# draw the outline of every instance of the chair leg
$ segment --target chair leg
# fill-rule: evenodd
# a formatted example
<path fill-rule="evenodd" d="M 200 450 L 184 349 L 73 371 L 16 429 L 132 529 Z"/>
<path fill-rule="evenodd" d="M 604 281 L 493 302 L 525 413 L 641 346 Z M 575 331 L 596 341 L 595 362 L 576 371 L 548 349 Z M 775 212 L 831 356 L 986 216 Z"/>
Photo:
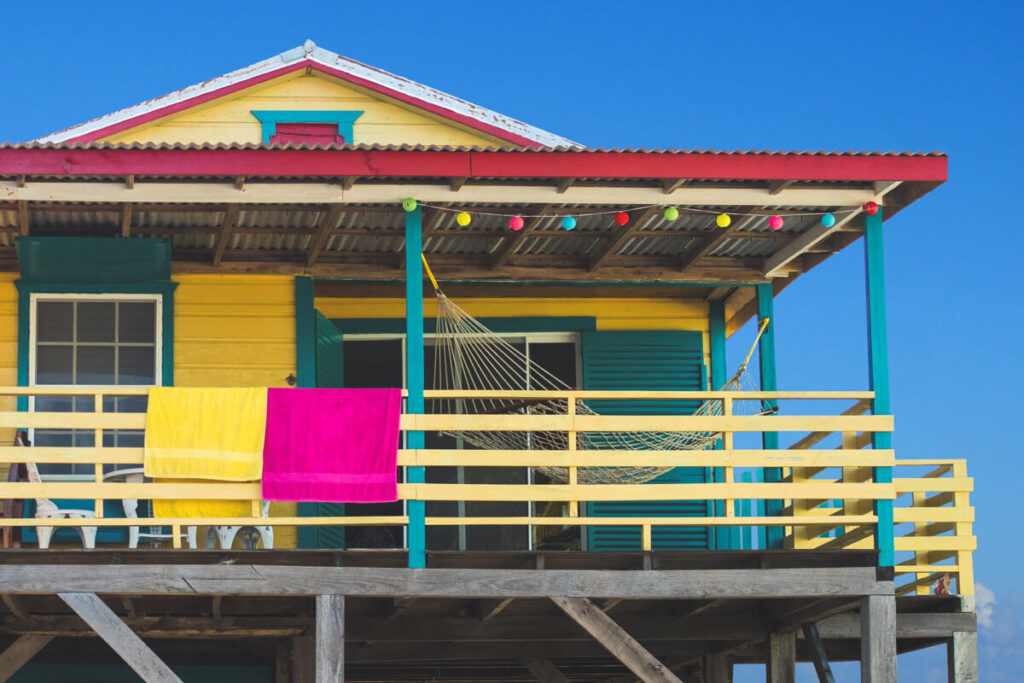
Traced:
<path fill-rule="evenodd" d="M 190 549 L 198 549 L 197 534 L 197 526 L 188 526 L 186 534 L 187 542 Z"/>
<path fill-rule="evenodd" d="M 231 549 L 233 545 L 235 537 L 240 529 L 240 526 L 221 526 L 217 528 L 217 533 L 219 540 L 221 549 Z"/>
<path fill-rule="evenodd" d="M 94 549 L 95 547 L 97 531 L 97 527 L 93 526 L 91 527 L 82 526 L 84 527 L 79 527 L 79 531 L 82 537 L 84 547 L 87 549 Z"/>
<path fill-rule="evenodd" d="M 55 527 L 45 527 L 41 526 L 36 528 L 38 540 L 38 545 L 40 549 L 45 549 L 49 548 L 50 542 Z"/>
<path fill-rule="evenodd" d="M 134 549 L 138 548 L 140 531 L 140 527 L 129 527 L 129 548 Z"/>
<path fill-rule="evenodd" d="M 258 526 L 255 527 L 261 538 L 264 549 L 273 549 L 273 539 L 274 535 L 272 526 Z"/>

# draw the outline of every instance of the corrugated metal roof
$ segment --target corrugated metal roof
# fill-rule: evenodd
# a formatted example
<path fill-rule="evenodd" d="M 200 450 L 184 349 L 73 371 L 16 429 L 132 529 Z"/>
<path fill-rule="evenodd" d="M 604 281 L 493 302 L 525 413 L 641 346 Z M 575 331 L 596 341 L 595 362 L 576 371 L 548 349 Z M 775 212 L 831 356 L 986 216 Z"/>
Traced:
<path fill-rule="evenodd" d="M 282 143 L 156 143 L 149 142 L 121 143 L 96 142 L 77 143 L 32 141 L 23 143 L 0 143 L 0 149 L 115 150 L 197 150 L 212 151 L 292 150 L 404 151 L 411 152 L 493 152 L 533 154 L 538 153 L 569 153 L 578 154 L 599 153 L 691 155 L 697 154 L 722 155 L 811 156 L 946 157 L 945 152 L 933 151 L 800 150 L 770 150 L 766 149 L 724 150 L 693 148 L 610 148 L 604 147 L 592 148 L 576 146 L 544 146 L 525 148 L 493 146 L 473 146 L 361 144 L 315 144 L 288 142 Z"/>

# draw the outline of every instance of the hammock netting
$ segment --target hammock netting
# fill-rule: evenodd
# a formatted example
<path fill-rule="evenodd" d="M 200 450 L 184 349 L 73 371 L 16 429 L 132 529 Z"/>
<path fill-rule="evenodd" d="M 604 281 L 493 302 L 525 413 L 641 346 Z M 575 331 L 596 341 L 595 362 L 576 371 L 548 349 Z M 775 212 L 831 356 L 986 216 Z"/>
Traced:
<path fill-rule="evenodd" d="M 489 330 L 437 290 L 437 322 L 433 385 L 435 389 L 467 391 L 571 391 L 572 387 L 535 362 L 503 337 Z M 581 450 L 646 451 L 704 450 L 711 447 L 721 434 L 712 432 L 576 432 L 576 449 Z M 568 399 L 474 398 L 435 398 L 428 401 L 428 412 L 446 414 L 567 415 Z M 445 433 L 475 447 L 490 450 L 567 450 L 568 434 L 564 431 L 496 431 L 449 431 Z M 580 467 L 577 471 L 577 482 L 584 484 L 634 484 L 647 482 L 669 471 L 674 467 L 618 466 L 614 467 Z M 744 364 L 721 389 L 725 391 L 755 389 Z M 703 402 L 687 414 L 709 416 L 722 415 L 722 400 L 712 399 Z M 734 401 L 734 414 L 759 414 L 766 412 L 759 401 Z M 568 470 L 564 467 L 533 467 L 555 482 L 568 482 Z M 587 403 L 581 400 L 574 406 L 577 415 L 598 415 Z"/>

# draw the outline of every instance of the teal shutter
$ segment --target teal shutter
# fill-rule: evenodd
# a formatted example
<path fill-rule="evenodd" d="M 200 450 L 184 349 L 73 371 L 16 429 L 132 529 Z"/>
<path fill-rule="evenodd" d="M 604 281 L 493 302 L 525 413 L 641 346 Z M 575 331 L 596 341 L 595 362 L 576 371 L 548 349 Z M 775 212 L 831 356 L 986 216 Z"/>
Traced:
<path fill-rule="evenodd" d="M 589 390 L 704 390 L 706 386 L 706 368 L 704 364 L 702 333 L 686 331 L 595 331 L 582 333 L 583 388 Z M 589 515 L 616 517 L 645 516 L 711 516 L 711 507 L 708 501 L 627 501 L 623 502 L 594 502 L 587 505 Z M 588 404 L 599 414 L 618 415 L 640 414 L 657 415 L 690 414 L 700 405 L 697 401 L 650 402 L 630 401 L 593 401 Z M 652 545 L 655 550 L 704 550 L 710 548 L 710 536 L 707 527 L 654 527 L 652 534 Z M 640 528 L 588 526 L 588 547 L 592 550 L 639 550 L 641 546 Z M 707 483 L 710 479 L 708 468 L 674 468 L 651 483 Z"/>
<path fill-rule="evenodd" d="M 343 334 L 337 326 L 317 310 L 315 316 L 315 378 L 317 387 L 339 388 L 344 386 L 343 359 Z M 298 544 L 300 548 L 345 548 L 345 527 L 299 527 L 298 536 Z M 300 516 L 341 516 L 345 514 L 345 505 L 341 503 L 300 503 L 298 507 Z"/>

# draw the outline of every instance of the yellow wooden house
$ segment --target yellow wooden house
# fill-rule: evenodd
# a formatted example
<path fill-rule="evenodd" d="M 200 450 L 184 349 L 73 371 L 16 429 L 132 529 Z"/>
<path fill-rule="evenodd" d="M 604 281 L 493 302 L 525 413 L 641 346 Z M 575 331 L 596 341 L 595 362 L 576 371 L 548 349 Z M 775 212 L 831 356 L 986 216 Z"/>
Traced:
<path fill-rule="evenodd" d="M 415 680 L 730 681 L 734 662 L 764 662 L 771 682 L 793 681 L 795 661 L 812 661 L 824 682 L 832 660 L 861 660 L 864 681 L 896 681 L 896 653 L 945 643 L 953 681 L 976 680 L 970 482 L 963 459 L 897 459 L 891 442 L 882 239 L 887 220 L 947 180 L 947 158 L 937 153 L 733 152 L 591 148 L 308 43 L 271 59 L 29 142 L 0 146 L 0 460 L 9 464 L 0 571 L 2 681 L 404 681 Z M 150 387 L 401 388 L 404 396 L 396 503 L 354 504 L 305 502 L 262 504 L 259 483 L 157 483 L 142 475 L 146 398 Z M 779 388 L 774 367 L 774 297 L 830 255 L 864 244 L 870 353 L 862 386 L 843 391 Z M 491 379 L 453 385 L 440 364 L 443 344 L 485 337 L 523 365 L 511 368 L 485 348 L 473 367 Z M 242 517 L 154 517 L 152 501 L 183 498 L 243 501 Z M 726 358 L 726 340 L 756 318 L 758 372 L 749 385 L 730 381 L 746 355 Z M 457 303 L 470 332 L 448 335 L 438 301 Z M 503 402 L 504 410 L 468 410 L 487 401 Z"/>

